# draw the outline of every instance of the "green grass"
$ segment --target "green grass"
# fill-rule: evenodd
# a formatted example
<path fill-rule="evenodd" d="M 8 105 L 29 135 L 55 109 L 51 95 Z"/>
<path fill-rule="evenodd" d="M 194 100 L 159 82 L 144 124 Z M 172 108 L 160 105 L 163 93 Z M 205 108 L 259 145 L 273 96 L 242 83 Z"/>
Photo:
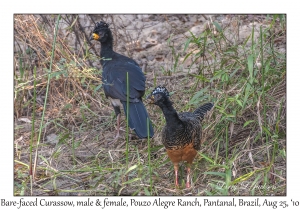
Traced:
<path fill-rule="evenodd" d="M 286 63 L 285 53 L 279 50 L 279 41 L 286 38 L 285 17 L 281 15 L 266 16 L 266 25 L 254 27 L 244 40 L 235 35 L 239 27 L 224 27 L 219 23 L 213 21 L 208 29 L 197 35 L 190 32 L 183 43 L 174 43 L 171 36 L 167 44 L 172 56 L 171 68 L 156 72 L 152 80 L 146 79 L 153 85 L 146 90 L 146 96 L 154 86 L 164 84 L 171 93 L 170 97 L 177 111 L 192 111 L 203 103 L 211 101 L 216 105 L 203 121 L 203 135 L 201 148 L 192 168 L 192 189 L 185 189 L 186 172 L 184 163 L 180 164 L 179 177 L 180 189 L 175 189 L 173 165 L 168 158 L 164 148 L 161 144 L 161 131 L 166 122 L 161 110 L 156 107 L 145 105 L 155 130 L 154 138 L 142 141 L 130 139 L 131 134 L 123 112 L 120 124 L 124 131 L 119 134 L 123 137 L 111 145 L 106 144 L 114 139 L 116 120 L 112 109 L 101 88 L 101 70 L 88 66 L 88 59 L 95 60 L 101 59 L 93 53 L 85 41 L 82 45 L 82 55 L 74 55 L 71 48 L 62 43 L 61 38 L 48 37 L 48 44 L 37 42 L 42 52 L 36 52 L 44 62 L 36 66 L 29 62 L 34 53 L 29 50 L 16 53 L 19 68 L 15 72 L 15 111 L 16 119 L 25 116 L 33 123 L 29 126 L 24 122 L 15 121 L 14 195 L 194 195 L 286 195 L 286 93 L 285 89 Z M 52 145 L 46 141 L 49 134 L 56 134 L 59 143 Z M 60 22 L 70 19 L 73 26 L 78 17 L 70 16 L 61 16 Z M 39 159 L 36 163 L 36 174 L 34 178 L 30 178 L 34 158 Z M 30 29 L 21 24 L 15 26 L 17 30 L 24 31 L 30 34 Z M 34 27 L 42 31 L 32 34 L 50 34 L 45 27 Z M 22 43 L 38 40 L 42 37 L 33 37 Z M 183 68 L 185 76 L 176 78 L 181 73 Z M 190 66 L 185 67 L 187 60 L 191 60 Z M 15 16 L 21 20 L 24 16 Z M 50 72 L 43 70 L 51 68 Z M 54 15 L 53 20 L 59 18 Z"/>

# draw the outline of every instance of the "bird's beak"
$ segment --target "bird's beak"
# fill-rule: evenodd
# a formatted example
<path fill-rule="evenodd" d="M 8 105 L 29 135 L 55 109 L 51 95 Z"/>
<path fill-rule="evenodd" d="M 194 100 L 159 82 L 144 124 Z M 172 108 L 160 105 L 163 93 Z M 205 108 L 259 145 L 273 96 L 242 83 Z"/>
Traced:
<path fill-rule="evenodd" d="M 93 33 L 90 38 L 90 40 L 99 40 L 100 38 L 100 36 L 98 34 L 94 33 Z"/>
<path fill-rule="evenodd" d="M 146 98 L 147 102 L 150 104 L 154 104 L 154 96 L 151 94 L 149 94 Z"/>

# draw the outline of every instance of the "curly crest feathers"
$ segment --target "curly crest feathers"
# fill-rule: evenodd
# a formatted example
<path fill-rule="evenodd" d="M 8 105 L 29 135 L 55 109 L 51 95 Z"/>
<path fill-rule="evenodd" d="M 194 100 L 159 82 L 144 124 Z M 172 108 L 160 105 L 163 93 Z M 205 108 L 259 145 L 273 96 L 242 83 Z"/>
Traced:
<path fill-rule="evenodd" d="M 154 95 L 158 93 L 163 93 L 167 96 L 169 97 L 169 93 L 167 89 L 163 86 L 158 86 L 152 91 L 152 95 Z"/>
<path fill-rule="evenodd" d="M 98 21 L 95 25 L 95 27 L 93 31 L 93 32 L 97 32 L 97 31 L 105 29 L 109 29 L 109 24 L 105 22 L 101 21 L 99 23 Z"/>

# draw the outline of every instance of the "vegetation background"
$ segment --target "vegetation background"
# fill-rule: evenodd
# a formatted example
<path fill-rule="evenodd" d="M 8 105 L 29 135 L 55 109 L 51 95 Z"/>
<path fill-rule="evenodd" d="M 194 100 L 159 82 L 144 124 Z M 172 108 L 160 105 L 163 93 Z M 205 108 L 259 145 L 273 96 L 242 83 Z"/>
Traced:
<path fill-rule="evenodd" d="M 33 15 L 14 15 L 14 195 L 286 195 L 286 15 L 175 15 Z M 88 41 L 95 22 L 101 20 L 108 22 L 114 35 L 114 47 L 115 51 L 133 58 L 139 63 L 146 75 L 146 95 L 157 85 L 165 85 L 172 94 L 171 98 L 177 111 L 192 111 L 204 102 L 211 101 L 215 103 L 214 110 L 204 119 L 202 146 L 193 165 L 192 188 L 184 189 L 185 167 L 181 165 L 180 175 L 181 189 L 175 189 L 173 166 L 169 160 L 160 141 L 160 132 L 165 123 L 162 112 L 156 107 L 146 105 L 155 128 L 155 136 L 151 139 L 141 141 L 136 139 L 131 133 L 121 132 L 122 138 L 113 144 L 109 144 L 115 134 L 115 117 L 112 109 L 101 88 L 100 44 Z M 122 128 L 126 131 L 126 121 L 123 113 L 122 118 Z"/>

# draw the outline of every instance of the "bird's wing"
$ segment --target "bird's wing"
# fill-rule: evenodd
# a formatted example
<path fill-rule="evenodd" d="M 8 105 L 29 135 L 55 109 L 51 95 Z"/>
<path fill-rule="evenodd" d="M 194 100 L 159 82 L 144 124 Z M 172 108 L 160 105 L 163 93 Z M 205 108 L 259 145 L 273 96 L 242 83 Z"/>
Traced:
<path fill-rule="evenodd" d="M 103 70 L 102 81 L 103 79 L 103 85 L 106 96 L 119 99 L 122 101 L 126 101 L 127 91 L 127 73 L 128 71 L 129 92 L 129 96 L 130 102 L 136 102 L 144 95 L 145 89 L 145 77 L 140 68 L 135 62 L 125 61 L 116 60 L 115 62 L 110 62 L 106 64 Z"/>
<path fill-rule="evenodd" d="M 200 148 L 202 133 L 202 129 L 201 124 L 197 116 L 193 113 L 187 112 L 182 112 L 184 113 L 179 113 L 179 118 L 183 121 L 186 132 L 185 133 L 185 139 L 187 140 L 184 144 L 193 143 L 193 145 L 194 149 L 199 150 Z"/>

